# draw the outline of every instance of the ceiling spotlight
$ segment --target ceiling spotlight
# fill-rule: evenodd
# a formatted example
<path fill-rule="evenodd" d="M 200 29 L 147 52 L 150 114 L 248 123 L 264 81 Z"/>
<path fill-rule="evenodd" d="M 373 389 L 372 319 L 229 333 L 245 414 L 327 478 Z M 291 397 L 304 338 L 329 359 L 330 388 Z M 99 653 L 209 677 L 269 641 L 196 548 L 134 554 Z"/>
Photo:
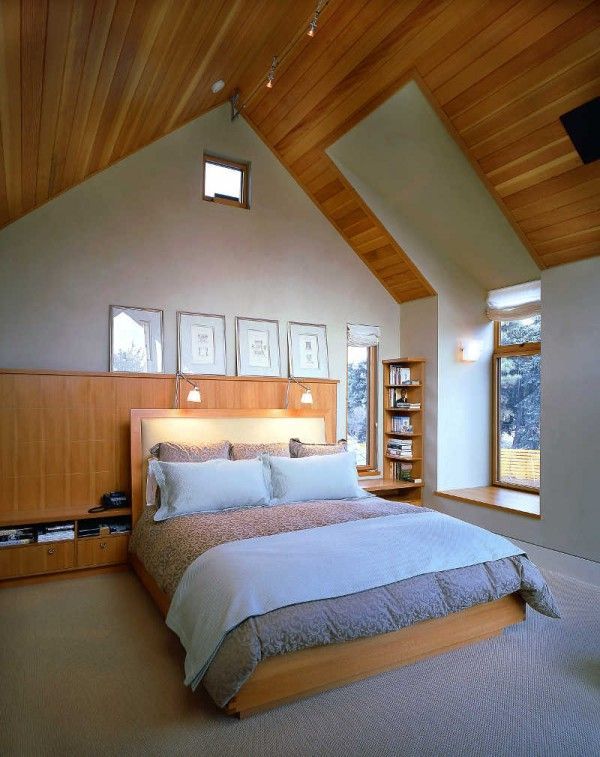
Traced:
<path fill-rule="evenodd" d="M 224 89 L 225 83 L 222 79 L 215 81 L 211 86 L 211 91 L 215 94 L 216 94 Z"/>
<path fill-rule="evenodd" d="M 267 75 L 267 85 L 266 83 L 267 88 L 273 88 L 273 82 L 275 78 L 275 71 L 278 64 L 277 56 L 274 56 L 272 60 L 271 66 Z"/>

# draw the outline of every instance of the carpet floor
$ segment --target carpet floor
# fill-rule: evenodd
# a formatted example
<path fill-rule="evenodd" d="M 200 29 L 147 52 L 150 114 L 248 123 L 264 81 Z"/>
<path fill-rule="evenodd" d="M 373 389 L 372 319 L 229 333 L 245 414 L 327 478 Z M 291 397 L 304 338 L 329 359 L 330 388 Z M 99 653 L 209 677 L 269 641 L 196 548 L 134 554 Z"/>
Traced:
<path fill-rule="evenodd" d="M 201 691 L 195 694 L 183 686 L 182 651 L 133 573 L 115 573 L 0 590 L 0 755 L 12 755 L 211 755 L 248 757 L 256 755 L 362 755 L 524 757 L 551 755 L 593 757 L 600 754 L 600 589 L 556 574 L 547 574 L 564 616 L 557 622 L 528 610 L 528 621 L 494 639 L 279 708 L 241 721 L 222 715 Z"/>

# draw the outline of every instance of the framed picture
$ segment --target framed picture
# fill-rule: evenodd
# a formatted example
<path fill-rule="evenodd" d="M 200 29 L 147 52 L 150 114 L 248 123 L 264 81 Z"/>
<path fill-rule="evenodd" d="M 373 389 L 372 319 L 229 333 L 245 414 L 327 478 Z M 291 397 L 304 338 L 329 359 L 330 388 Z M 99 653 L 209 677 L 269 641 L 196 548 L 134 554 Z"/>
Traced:
<path fill-rule="evenodd" d="M 121 372 L 157 373 L 163 372 L 163 311 L 159 309 L 111 305 L 109 311 L 109 330 L 110 336 L 109 359 L 109 370 Z"/>
<path fill-rule="evenodd" d="M 326 326 L 324 325 L 289 322 L 288 329 L 289 364 L 290 375 L 299 378 L 329 378 L 328 351 Z"/>
<path fill-rule="evenodd" d="M 177 311 L 178 344 L 178 370 L 184 373 L 199 375 L 207 374 L 214 375 L 226 375 L 226 351 L 225 316 Z"/>
<path fill-rule="evenodd" d="M 237 373 L 241 376 L 281 376 L 280 361 L 279 328 L 279 322 L 275 320 L 255 319 L 236 317 L 236 341 Z"/>

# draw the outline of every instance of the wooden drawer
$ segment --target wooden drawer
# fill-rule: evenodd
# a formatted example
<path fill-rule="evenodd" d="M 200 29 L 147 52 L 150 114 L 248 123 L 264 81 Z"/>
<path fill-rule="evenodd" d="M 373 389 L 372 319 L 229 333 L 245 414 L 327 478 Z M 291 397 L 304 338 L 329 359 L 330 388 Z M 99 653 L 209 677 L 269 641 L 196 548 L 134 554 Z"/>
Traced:
<path fill-rule="evenodd" d="M 0 579 L 56 572 L 75 567 L 75 546 L 74 541 L 64 541 L 34 545 L 28 545 L 12 547 L 7 547 L 0 549 Z"/>
<path fill-rule="evenodd" d="M 101 537 L 88 537 L 77 539 L 77 567 L 89 567 L 93 566 L 124 563 L 127 561 L 128 545 L 128 534 L 121 535 L 112 535 Z"/>

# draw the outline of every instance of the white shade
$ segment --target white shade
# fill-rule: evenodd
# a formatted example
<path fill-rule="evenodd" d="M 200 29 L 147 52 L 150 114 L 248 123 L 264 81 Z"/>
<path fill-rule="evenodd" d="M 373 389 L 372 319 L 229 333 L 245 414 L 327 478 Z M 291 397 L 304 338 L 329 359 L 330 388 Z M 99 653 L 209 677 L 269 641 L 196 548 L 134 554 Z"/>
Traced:
<path fill-rule="evenodd" d="M 541 281 L 537 280 L 514 286 L 493 290 L 488 293 L 486 313 L 490 320 L 496 321 L 522 320 L 541 313 Z"/>
<path fill-rule="evenodd" d="M 306 389 L 303 393 L 300 400 L 301 404 L 308 404 L 312 405 L 313 404 L 313 400 L 312 393 L 310 389 Z"/>
<path fill-rule="evenodd" d="M 187 399 L 189 402 L 200 403 L 202 402 L 200 390 L 196 387 L 192 389 L 188 394 Z"/>
<path fill-rule="evenodd" d="M 380 328 L 375 326 L 356 324 L 347 324 L 347 342 L 349 346 L 358 347 L 370 347 L 379 345 L 380 333 Z"/>
<path fill-rule="evenodd" d="M 482 354 L 482 342 L 474 339 L 464 339 L 461 347 L 462 357 L 463 362 L 476 362 Z"/>

